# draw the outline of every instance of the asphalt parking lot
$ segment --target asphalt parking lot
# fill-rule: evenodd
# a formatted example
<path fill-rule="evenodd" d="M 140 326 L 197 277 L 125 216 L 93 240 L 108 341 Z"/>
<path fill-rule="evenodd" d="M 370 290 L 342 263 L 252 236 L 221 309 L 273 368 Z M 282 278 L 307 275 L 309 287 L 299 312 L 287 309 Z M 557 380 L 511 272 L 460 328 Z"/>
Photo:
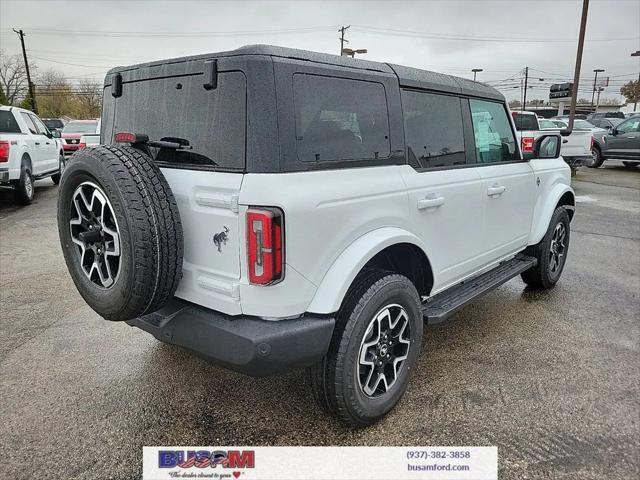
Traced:
<path fill-rule="evenodd" d="M 567 266 L 558 287 L 549 292 L 528 291 L 517 278 L 468 307 L 446 324 L 426 329 L 420 364 L 401 404 L 378 425 L 362 430 L 350 430 L 322 414 L 312 402 L 301 373 L 257 380 L 213 366 L 177 347 L 160 344 L 150 335 L 121 323 L 110 323 L 99 318 L 80 298 L 66 270 L 58 241 L 56 222 L 56 188 L 49 179 L 36 183 L 36 202 L 27 208 L 15 205 L 10 192 L 0 190 L 0 369 L 2 417 L 0 424 L 0 448 L 4 454 L 2 478 L 140 478 L 142 445 L 498 445 L 501 479 L 630 479 L 640 474 L 640 297 L 640 169 L 630 170 L 613 161 L 600 170 L 581 169 L 573 183 L 578 199 Z"/>

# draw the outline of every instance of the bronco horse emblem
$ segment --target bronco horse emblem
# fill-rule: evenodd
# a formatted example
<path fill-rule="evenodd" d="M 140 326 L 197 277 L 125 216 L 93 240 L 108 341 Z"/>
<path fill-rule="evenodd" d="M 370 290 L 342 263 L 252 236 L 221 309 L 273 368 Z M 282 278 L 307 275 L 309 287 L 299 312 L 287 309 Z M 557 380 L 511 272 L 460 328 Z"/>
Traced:
<path fill-rule="evenodd" d="M 222 250 L 222 246 L 227 244 L 228 239 L 228 235 L 229 229 L 225 226 L 224 225 L 224 230 L 214 235 L 213 240 L 214 244 L 216 245 L 219 252 L 223 251 Z"/>

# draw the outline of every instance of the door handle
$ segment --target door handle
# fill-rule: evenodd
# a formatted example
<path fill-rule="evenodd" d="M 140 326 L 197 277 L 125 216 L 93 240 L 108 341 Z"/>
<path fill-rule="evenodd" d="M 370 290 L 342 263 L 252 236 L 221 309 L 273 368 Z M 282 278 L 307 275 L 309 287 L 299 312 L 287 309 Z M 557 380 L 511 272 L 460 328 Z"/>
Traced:
<path fill-rule="evenodd" d="M 50 145 L 50 142 L 46 142 L 45 141 L 46 145 Z"/>
<path fill-rule="evenodd" d="M 40 145 L 40 142 L 35 142 L 35 145 Z"/>
<path fill-rule="evenodd" d="M 494 186 L 489 187 L 487 190 L 487 194 L 490 196 L 498 196 L 505 192 L 506 188 L 505 186 L 494 185 Z"/>
<path fill-rule="evenodd" d="M 417 207 L 419 210 L 431 208 L 436 208 L 442 206 L 445 202 L 445 198 L 440 196 L 435 196 L 433 195 L 417 201 Z"/>

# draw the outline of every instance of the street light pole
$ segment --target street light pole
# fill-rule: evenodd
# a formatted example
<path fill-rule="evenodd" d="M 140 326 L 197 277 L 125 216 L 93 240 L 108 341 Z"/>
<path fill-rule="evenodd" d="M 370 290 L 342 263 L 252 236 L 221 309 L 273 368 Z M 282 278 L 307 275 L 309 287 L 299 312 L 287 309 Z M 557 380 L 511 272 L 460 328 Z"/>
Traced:
<path fill-rule="evenodd" d="M 606 71 L 603 69 L 594 69 L 595 75 L 592 94 L 591 105 L 591 111 L 593 111 L 594 101 L 594 95 L 596 91 L 597 87 L 597 79 L 598 73 Z"/>
<path fill-rule="evenodd" d="M 472 71 L 474 75 L 473 79 L 474 83 L 476 80 L 476 76 L 478 72 L 482 72 L 484 70 L 480 68 L 475 68 L 470 71 Z"/>

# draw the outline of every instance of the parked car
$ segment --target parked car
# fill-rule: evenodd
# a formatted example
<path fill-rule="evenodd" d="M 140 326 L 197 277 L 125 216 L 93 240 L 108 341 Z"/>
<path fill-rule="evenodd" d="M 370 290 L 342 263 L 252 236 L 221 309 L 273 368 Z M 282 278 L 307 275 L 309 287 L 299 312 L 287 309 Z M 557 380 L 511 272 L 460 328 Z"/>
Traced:
<path fill-rule="evenodd" d="M 630 113 L 625 113 L 625 118 L 631 118 L 636 116 L 640 116 L 640 112 L 628 112 Z"/>
<path fill-rule="evenodd" d="M 589 120 L 589 123 L 593 124 L 594 126 L 606 131 L 610 131 L 619 124 L 623 122 L 625 119 L 617 118 L 593 118 Z"/>
<path fill-rule="evenodd" d="M 617 118 L 624 119 L 626 115 L 622 112 L 618 111 L 611 112 L 599 112 L 588 114 L 586 118 L 588 120 L 594 119 L 611 118 Z"/>
<path fill-rule="evenodd" d="M 99 125 L 98 120 L 73 120 L 66 124 L 62 131 L 62 136 L 64 151 L 65 155 L 70 155 L 74 153 L 78 150 L 80 142 L 80 137 L 84 134 L 92 134 L 99 133 Z"/>
<path fill-rule="evenodd" d="M 47 127 L 51 132 L 57 131 L 61 132 L 64 127 L 65 123 L 62 119 L 56 118 L 43 118 L 42 121 Z"/>
<path fill-rule="evenodd" d="M 575 200 L 568 166 L 559 158 L 561 138 L 557 131 L 538 135 L 532 146 L 532 160 L 523 160 L 506 100 L 499 91 L 477 82 L 401 66 L 270 46 L 253 46 L 223 53 L 195 56 L 109 70 L 104 85 L 102 145 L 77 151 L 64 173 L 58 204 L 59 235 L 68 269 L 83 298 L 101 316 L 143 329 L 160 340 L 188 348 L 231 369 L 259 377 L 304 367 L 317 402 L 351 425 L 370 425 L 391 410 L 402 396 L 418 362 L 424 323 L 439 323 L 478 296 L 519 274 L 530 287 L 546 289 L 555 286 L 566 262 Z"/>
<path fill-rule="evenodd" d="M 592 160 L 586 165 L 592 168 L 598 168 L 608 159 L 618 159 L 623 160 L 623 164 L 628 167 L 637 167 L 640 161 L 640 116 L 635 116 L 622 121 L 618 123 L 609 131 L 605 131 L 602 135 L 597 136 L 592 151 L 593 153 Z M 618 119 L 608 119 L 613 121 Z"/>
<path fill-rule="evenodd" d="M 554 119 L 561 120 L 563 121 L 567 123 L 568 123 L 570 115 L 558 115 L 551 118 Z M 588 115 L 582 114 L 576 114 L 575 113 L 574 118 L 575 119 L 585 120 L 587 116 Z"/>
<path fill-rule="evenodd" d="M 57 139 L 59 132 L 51 133 L 37 115 L 30 111 L 16 107 L 0 106 L 0 186 L 13 188 L 17 202 L 23 204 L 30 204 L 34 197 L 34 181 L 42 178 L 51 177 L 54 183 L 58 184 L 65 164 L 62 146 Z"/>
<path fill-rule="evenodd" d="M 512 114 L 514 118 L 517 134 L 521 144 L 521 148 L 524 154 L 528 155 L 533 152 L 533 146 L 537 137 L 550 131 L 555 131 L 560 132 L 565 128 L 554 125 L 552 121 L 538 118 L 535 113 L 526 111 L 522 112 L 514 111 Z M 570 135 L 563 137 L 562 144 L 561 155 L 571 168 L 572 174 L 581 165 L 585 164 L 591 161 L 591 147 L 593 139 L 592 132 L 588 129 L 580 129 L 578 122 L 581 120 L 574 120 L 574 128 Z"/>
<path fill-rule="evenodd" d="M 80 137 L 79 146 L 79 148 L 92 147 L 100 144 L 100 135 L 101 134 L 98 133 L 94 134 L 85 134 Z"/>

